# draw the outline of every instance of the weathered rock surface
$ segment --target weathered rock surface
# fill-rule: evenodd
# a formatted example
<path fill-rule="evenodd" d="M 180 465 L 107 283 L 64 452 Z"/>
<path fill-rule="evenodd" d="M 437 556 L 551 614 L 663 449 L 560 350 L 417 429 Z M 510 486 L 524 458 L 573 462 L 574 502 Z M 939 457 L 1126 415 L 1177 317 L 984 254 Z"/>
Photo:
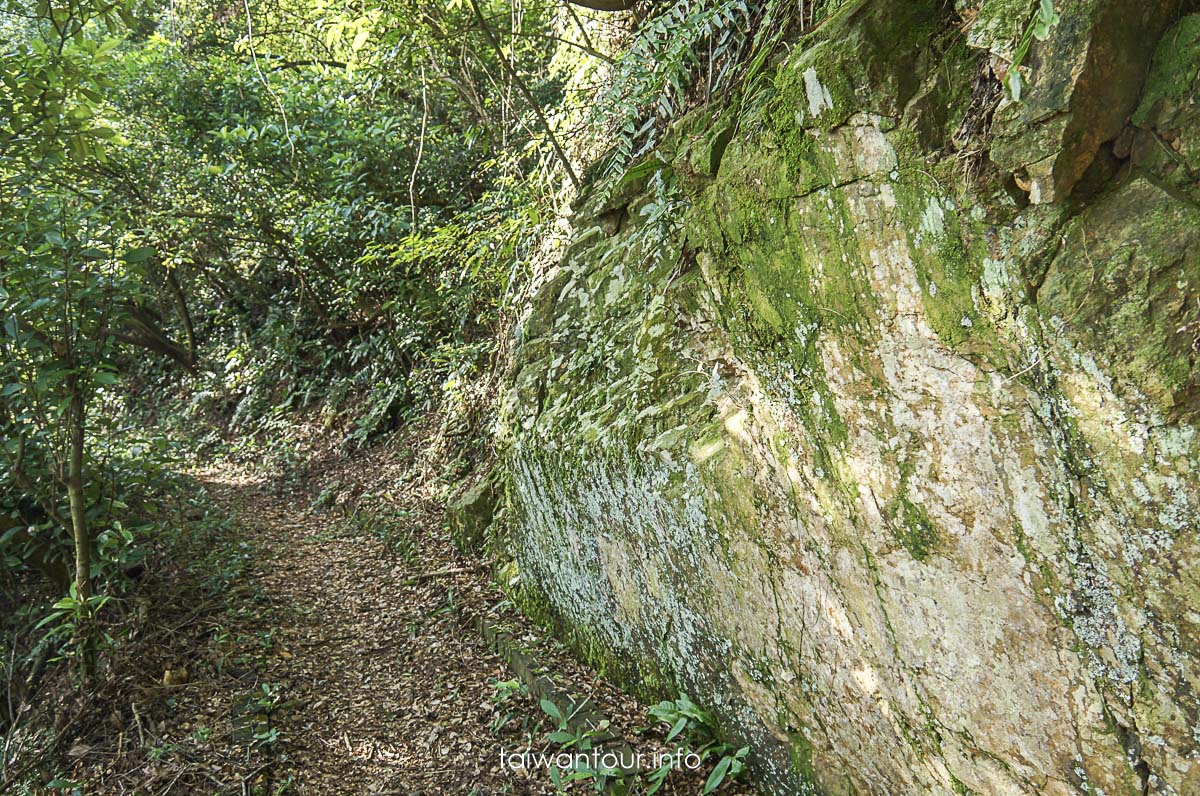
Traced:
<path fill-rule="evenodd" d="M 597 194 L 578 213 L 572 242 L 527 319 L 506 408 L 506 474 L 517 592 L 529 610 L 568 629 L 582 653 L 648 691 L 685 690 L 720 716 L 730 737 L 752 744 L 757 781 L 770 793 L 966 794 L 1200 794 L 1200 435 L 1200 214 L 1197 177 L 1200 21 L 1178 3 L 1076 2 L 1033 60 L 1028 105 L 990 110 L 991 68 L 1022 31 L 997 3 L 924 0 L 852 1 L 776 68 L 772 97 L 734 112 L 708 109 L 681 122 L 664 171 L 631 173 L 618 203 Z M 974 143 L 992 141 L 992 164 L 979 168 L 963 130 Z"/>
<path fill-rule="evenodd" d="M 487 531 L 494 519 L 499 497 L 495 472 L 490 472 L 449 502 L 447 509 L 447 516 L 452 542 L 461 550 L 477 550 L 483 545 Z"/>

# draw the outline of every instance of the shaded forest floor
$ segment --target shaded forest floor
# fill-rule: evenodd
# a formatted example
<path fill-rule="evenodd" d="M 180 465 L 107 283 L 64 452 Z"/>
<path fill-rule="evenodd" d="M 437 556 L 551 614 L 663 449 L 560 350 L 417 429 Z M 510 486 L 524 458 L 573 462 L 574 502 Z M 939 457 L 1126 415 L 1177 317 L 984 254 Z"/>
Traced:
<path fill-rule="evenodd" d="M 501 763 L 500 752 L 557 751 L 546 735 L 558 728 L 498 655 L 483 642 L 472 618 L 508 630 L 562 691 L 592 699 L 632 748 L 650 754 L 667 748 L 661 729 L 646 731 L 646 708 L 577 662 L 561 645 L 529 626 L 491 582 L 489 566 L 460 554 L 449 542 L 439 505 L 423 488 L 430 475 L 403 440 L 350 460 L 336 455 L 315 461 L 287 479 L 232 465 L 211 467 L 191 474 L 226 520 L 219 530 L 191 540 L 200 568 L 170 561 L 151 568 L 126 616 L 130 640 L 114 652 L 97 688 L 83 695 L 60 688 L 52 710 L 65 765 L 43 776 L 66 777 L 88 794 L 536 794 L 557 792 L 546 769 L 516 770 Z M 699 793 L 706 772 L 676 771 L 659 793 Z M 580 782 L 570 792 L 590 790 L 591 783 Z"/>

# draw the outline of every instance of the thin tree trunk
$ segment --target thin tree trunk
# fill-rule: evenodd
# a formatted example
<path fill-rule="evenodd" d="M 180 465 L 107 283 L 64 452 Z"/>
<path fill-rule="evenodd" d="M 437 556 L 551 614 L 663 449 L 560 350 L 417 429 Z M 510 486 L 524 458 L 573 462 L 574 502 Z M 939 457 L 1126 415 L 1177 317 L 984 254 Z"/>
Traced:
<path fill-rule="evenodd" d="M 72 376 L 68 384 L 71 396 L 68 414 L 68 440 L 69 454 L 67 486 L 75 551 L 75 576 L 76 598 L 85 605 L 91 596 L 91 540 L 86 518 L 86 506 L 83 485 L 83 466 L 85 435 L 85 404 L 78 376 Z M 86 625 L 78 629 L 83 676 L 90 679 L 94 671 L 91 627 Z M 84 622 L 90 622 L 90 617 L 84 612 Z"/>
<path fill-rule="evenodd" d="M 177 302 L 181 321 L 185 335 L 188 352 L 191 360 L 194 364 L 197 357 L 197 349 L 195 335 L 192 321 L 185 295 L 173 269 L 169 267 L 166 271 L 167 280 Z"/>

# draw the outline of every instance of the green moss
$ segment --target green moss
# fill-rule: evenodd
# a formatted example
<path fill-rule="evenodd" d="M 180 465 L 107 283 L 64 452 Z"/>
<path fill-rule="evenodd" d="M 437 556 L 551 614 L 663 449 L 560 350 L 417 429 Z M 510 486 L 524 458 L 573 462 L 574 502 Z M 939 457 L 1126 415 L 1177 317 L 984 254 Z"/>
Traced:
<path fill-rule="evenodd" d="M 1027 0 L 985 0 L 975 5 L 978 14 L 969 30 L 969 38 L 972 44 L 983 49 L 989 49 L 997 53 L 1009 55 L 1023 34 L 1029 19 L 1031 3 Z"/>
<path fill-rule="evenodd" d="M 1095 202 L 1063 233 L 1066 241 L 1049 268 L 1036 298 L 1049 327 L 1080 341 L 1118 388 L 1133 389 L 1151 399 L 1171 419 L 1186 419 L 1200 414 L 1200 355 L 1196 354 L 1200 333 L 1200 305 L 1194 299 L 1200 284 L 1200 211 L 1188 199 L 1147 179 L 1137 177 Z M 1095 367 L 1082 361 L 1083 368 Z"/>
<path fill-rule="evenodd" d="M 1182 19 L 1163 36 L 1155 50 L 1149 74 L 1144 87 L 1140 104 L 1133 117 L 1133 123 L 1142 126 L 1149 126 L 1163 105 L 1177 106 L 1183 104 L 1193 94 L 1200 66 L 1200 14 L 1193 14 Z"/>
<path fill-rule="evenodd" d="M 973 82 L 962 79 L 962 75 L 977 73 L 981 67 L 982 54 L 964 39 L 957 25 L 946 28 L 936 46 L 941 52 L 941 66 L 925 81 L 917 95 L 906 107 L 900 129 L 911 131 L 919 148 L 915 155 L 939 150 L 957 134 L 965 118 L 969 118 L 969 107 L 973 92 Z"/>
<path fill-rule="evenodd" d="M 939 27 L 944 15 L 944 5 L 936 0 L 852 0 L 840 8 L 825 22 L 813 41 L 779 71 L 775 86 L 783 104 L 792 111 L 791 124 L 828 130 L 841 124 L 854 113 L 869 112 L 898 119 L 909 99 L 917 92 L 921 77 L 919 61 Z"/>
<path fill-rule="evenodd" d="M 951 772 L 948 773 L 951 779 L 951 786 L 954 792 L 960 796 L 976 796 L 976 792 L 968 787 Z"/>
<path fill-rule="evenodd" d="M 701 482 L 706 493 L 714 496 L 709 501 L 709 520 L 716 529 L 758 529 L 763 527 L 762 517 L 755 490 L 746 488 L 743 480 L 752 464 L 748 456 L 731 439 L 722 448 L 721 453 L 708 459 L 699 469 Z M 738 563 L 725 533 L 719 533 L 720 556 L 731 571 L 738 571 Z"/>
<path fill-rule="evenodd" d="M 981 223 L 965 218 L 960 211 L 958 202 L 943 193 L 937 182 L 921 173 L 908 171 L 894 185 L 900 221 L 907 237 L 910 254 L 916 270 L 923 302 L 930 325 L 946 345 L 973 358 L 988 361 L 996 368 L 1005 367 L 1007 346 L 997 333 L 992 319 L 977 306 L 984 263 L 988 250 Z"/>
<path fill-rule="evenodd" d="M 711 251 L 716 265 L 708 277 L 721 297 L 718 307 L 722 324 L 733 340 L 738 354 L 763 374 L 763 384 L 771 394 L 790 405 L 821 446 L 822 470 L 830 474 L 837 468 L 828 448 L 843 445 L 849 436 L 827 385 L 817 344 L 822 335 L 859 336 L 860 301 L 873 302 L 859 269 L 861 257 L 842 190 L 823 189 L 797 202 L 794 196 L 780 198 L 781 186 L 798 173 L 823 174 L 832 168 L 832 157 L 815 146 L 786 154 L 779 151 L 741 152 L 725 156 L 734 160 L 689 216 L 688 240 Z"/>
<path fill-rule="evenodd" d="M 727 149 L 737 128 L 736 100 L 715 114 L 706 106 L 675 125 L 672 129 L 678 131 L 678 149 L 672 161 L 675 171 L 685 178 L 685 188 L 689 194 L 695 194 L 716 177 Z M 661 149 L 672 152 L 673 148 L 668 141 Z"/>
<path fill-rule="evenodd" d="M 1034 567 L 1035 578 L 1033 584 L 1035 596 L 1049 608 L 1053 608 L 1052 596 L 1062 594 L 1062 587 L 1059 579 L 1047 560 L 1031 547 L 1029 540 L 1020 522 L 1013 520 L 1012 529 L 1018 550 L 1027 563 Z"/>
<path fill-rule="evenodd" d="M 910 459 L 904 459 L 899 466 L 900 483 L 897 495 L 888 507 L 890 521 L 889 525 L 896 540 L 916 561 L 924 561 L 940 548 L 942 541 L 934 524 L 923 507 L 909 499 L 907 492 L 909 483 L 915 473 L 915 468 Z"/>
<path fill-rule="evenodd" d="M 803 114 L 803 110 L 794 106 L 795 96 L 782 92 L 774 100 L 769 110 L 770 121 L 780 147 L 781 154 L 787 168 L 787 176 L 799 196 L 834 185 L 836 169 L 833 157 L 820 146 L 817 134 L 795 122 Z"/>
<path fill-rule="evenodd" d="M 940 546 L 940 540 L 936 528 L 922 507 L 901 496 L 898 500 L 893 520 L 893 529 L 897 539 L 915 560 L 924 561 Z"/>
<path fill-rule="evenodd" d="M 804 796 L 821 792 L 818 775 L 814 763 L 814 748 L 802 729 L 796 729 L 788 732 L 788 748 L 792 769 L 798 776 L 801 788 L 800 793 Z"/>
<path fill-rule="evenodd" d="M 542 590 L 532 584 L 522 581 L 518 587 L 511 587 L 502 582 L 505 592 L 520 612 L 542 628 L 548 635 L 564 643 L 584 662 L 628 692 L 647 702 L 654 702 L 671 697 L 675 692 L 672 680 L 663 670 L 656 659 L 631 654 L 628 650 L 617 650 L 599 640 L 592 629 L 572 622 L 564 617 Z"/>

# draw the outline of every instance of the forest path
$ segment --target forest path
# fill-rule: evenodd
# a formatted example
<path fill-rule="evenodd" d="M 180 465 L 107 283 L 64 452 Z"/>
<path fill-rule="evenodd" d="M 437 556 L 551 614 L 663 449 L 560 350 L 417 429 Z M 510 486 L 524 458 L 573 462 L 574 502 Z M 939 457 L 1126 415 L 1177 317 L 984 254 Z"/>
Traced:
<path fill-rule="evenodd" d="M 463 622 L 458 610 L 484 611 L 500 597 L 477 566 L 463 558 L 441 534 L 431 532 L 390 546 L 365 523 L 350 522 L 335 512 L 316 510 L 306 495 L 281 493 L 266 481 L 236 471 L 216 470 L 197 474 L 216 502 L 230 512 L 255 552 L 243 578 L 261 608 L 255 633 L 264 649 L 254 669 L 270 691 L 257 701 L 270 703 L 268 737 L 277 732 L 268 779 L 272 791 L 306 794 L 553 793 L 552 786 L 501 768 L 499 750 L 516 749 L 528 741 L 524 734 L 545 718 L 531 699 L 504 700 L 496 685 L 513 677 L 499 657 L 483 645 L 475 628 Z"/>
<path fill-rule="evenodd" d="M 482 640 L 477 620 L 504 636 L 509 653 L 516 649 L 524 675 L 577 706 L 588 700 L 608 717 L 619 740 L 646 757 L 672 749 L 663 724 L 646 733 L 646 707 L 576 660 L 561 644 L 529 625 L 491 581 L 489 566 L 456 550 L 443 526 L 437 479 L 403 441 L 356 456 L 312 460 L 291 476 L 267 476 L 260 470 L 225 463 L 189 474 L 197 495 L 179 519 L 178 540 L 152 554 L 138 590 L 121 599 L 109 629 L 123 640 L 106 661 L 97 686 L 86 693 L 64 686 L 46 705 L 60 726 L 64 766 L 42 772 L 44 782 L 61 773 L 90 796 L 211 794 L 223 796 L 423 796 L 557 793 L 547 768 L 516 769 L 500 755 L 562 751 L 548 736 L 557 728 L 501 656 Z M 708 771 L 673 770 L 659 796 L 699 793 Z M 590 792 L 593 782 L 577 782 L 570 792 Z M 749 793 L 728 783 L 720 793 Z"/>

